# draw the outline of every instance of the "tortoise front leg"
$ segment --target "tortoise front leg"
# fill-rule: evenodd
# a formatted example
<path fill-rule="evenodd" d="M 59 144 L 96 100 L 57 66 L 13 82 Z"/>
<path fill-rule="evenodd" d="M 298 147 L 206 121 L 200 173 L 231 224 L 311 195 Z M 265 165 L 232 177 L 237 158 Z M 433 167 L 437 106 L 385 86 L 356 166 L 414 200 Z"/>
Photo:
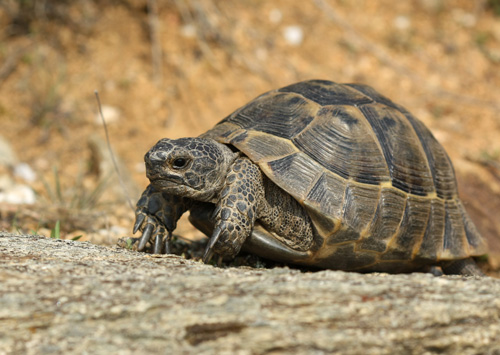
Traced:
<path fill-rule="evenodd" d="M 255 222 L 258 203 L 263 200 L 264 196 L 263 179 L 260 169 L 252 162 L 247 157 L 239 158 L 235 161 L 226 177 L 225 184 L 221 190 L 216 208 L 214 212 L 215 224 L 211 237 L 207 246 L 202 260 L 206 263 L 210 261 L 214 253 L 227 257 L 233 257 L 237 255 L 245 241 L 252 231 Z"/>
<path fill-rule="evenodd" d="M 170 253 L 170 248 L 169 244 L 172 233 L 176 229 L 177 222 L 184 212 L 188 210 L 192 203 L 191 200 L 176 196 L 165 194 L 157 190 L 150 184 L 146 189 L 137 203 L 136 213 L 136 220 L 134 225 L 133 234 L 140 230 L 142 232 L 137 249 L 139 251 L 143 251 L 148 242 L 153 238 L 154 242 L 153 253 L 157 254 L 166 253 Z"/>

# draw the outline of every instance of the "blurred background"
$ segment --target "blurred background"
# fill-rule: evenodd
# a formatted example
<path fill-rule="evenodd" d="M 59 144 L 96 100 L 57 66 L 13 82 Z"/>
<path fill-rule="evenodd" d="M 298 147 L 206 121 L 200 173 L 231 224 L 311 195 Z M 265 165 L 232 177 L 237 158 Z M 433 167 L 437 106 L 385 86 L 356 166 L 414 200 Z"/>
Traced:
<path fill-rule="evenodd" d="M 477 226 L 490 243 L 489 269 L 500 268 L 500 16 L 500 0 L 412 0 L 404 1 L 336 0 L 274 1 L 252 0 L 229 1 L 215 0 L 2 0 L 0 4 L 0 229 L 14 232 L 39 233 L 58 238 L 77 238 L 103 244 L 115 244 L 117 237 L 130 236 L 134 215 L 125 196 L 130 195 L 133 205 L 148 182 L 144 173 L 143 155 L 162 137 L 197 136 L 239 107 L 263 92 L 303 80 L 315 78 L 368 84 L 412 112 L 430 128 L 449 153 L 457 172 L 461 196 Z M 93 90 L 98 90 L 108 125 L 111 145 L 116 155 L 127 194 L 123 192 L 112 166 Z M 185 236 L 200 236 L 184 221 L 176 232 Z"/>

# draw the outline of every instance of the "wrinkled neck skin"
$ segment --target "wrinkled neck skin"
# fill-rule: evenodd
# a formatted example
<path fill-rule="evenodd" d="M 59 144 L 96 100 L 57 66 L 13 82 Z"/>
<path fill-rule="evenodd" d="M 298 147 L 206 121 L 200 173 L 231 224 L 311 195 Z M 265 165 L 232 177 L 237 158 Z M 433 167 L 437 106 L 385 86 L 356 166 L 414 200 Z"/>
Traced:
<path fill-rule="evenodd" d="M 219 166 L 211 172 L 209 174 L 209 178 L 207 178 L 207 187 L 205 191 L 201 191 L 195 194 L 192 198 L 198 201 L 216 203 L 219 199 L 219 195 L 225 183 L 226 178 L 231 167 L 240 154 L 232 152 L 230 148 L 225 145 L 215 142 L 218 146 L 223 152 L 224 163 Z"/>

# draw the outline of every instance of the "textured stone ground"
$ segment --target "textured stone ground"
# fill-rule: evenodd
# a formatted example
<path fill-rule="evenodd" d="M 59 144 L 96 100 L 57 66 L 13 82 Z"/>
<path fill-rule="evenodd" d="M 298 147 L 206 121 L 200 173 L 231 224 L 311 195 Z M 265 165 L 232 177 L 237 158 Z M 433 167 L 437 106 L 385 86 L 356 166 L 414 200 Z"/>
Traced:
<path fill-rule="evenodd" d="M 436 277 L 426 274 L 393 275 L 348 273 L 331 271 L 307 272 L 284 268 L 266 269 L 232 268 L 222 269 L 173 256 L 152 256 L 120 249 L 64 240 L 54 240 L 39 236 L 0 234 L 0 353 L 46 354 L 51 353 L 197 353 L 205 354 L 318 353 L 340 352 L 345 354 L 444 353 L 455 354 L 500 353 L 500 280 L 490 278 Z"/>

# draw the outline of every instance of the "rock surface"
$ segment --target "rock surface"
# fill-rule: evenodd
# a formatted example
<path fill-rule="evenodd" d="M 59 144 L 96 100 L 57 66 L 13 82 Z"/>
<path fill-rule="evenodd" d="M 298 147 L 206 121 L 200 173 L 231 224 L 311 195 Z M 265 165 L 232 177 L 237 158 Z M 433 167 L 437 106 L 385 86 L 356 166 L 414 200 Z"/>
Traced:
<path fill-rule="evenodd" d="M 362 274 L 333 271 L 305 272 L 286 268 L 264 269 L 234 268 L 222 269 L 174 256 L 151 256 L 122 249 L 105 247 L 80 242 L 0 233 L 0 353 L 96 353 L 197 353 L 208 354 L 311 353 L 378 354 L 411 353 L 500 354 L 500 280 L 490 278 L 436 277 L 426 274 L 389 275 L 385 274 Z"/>

